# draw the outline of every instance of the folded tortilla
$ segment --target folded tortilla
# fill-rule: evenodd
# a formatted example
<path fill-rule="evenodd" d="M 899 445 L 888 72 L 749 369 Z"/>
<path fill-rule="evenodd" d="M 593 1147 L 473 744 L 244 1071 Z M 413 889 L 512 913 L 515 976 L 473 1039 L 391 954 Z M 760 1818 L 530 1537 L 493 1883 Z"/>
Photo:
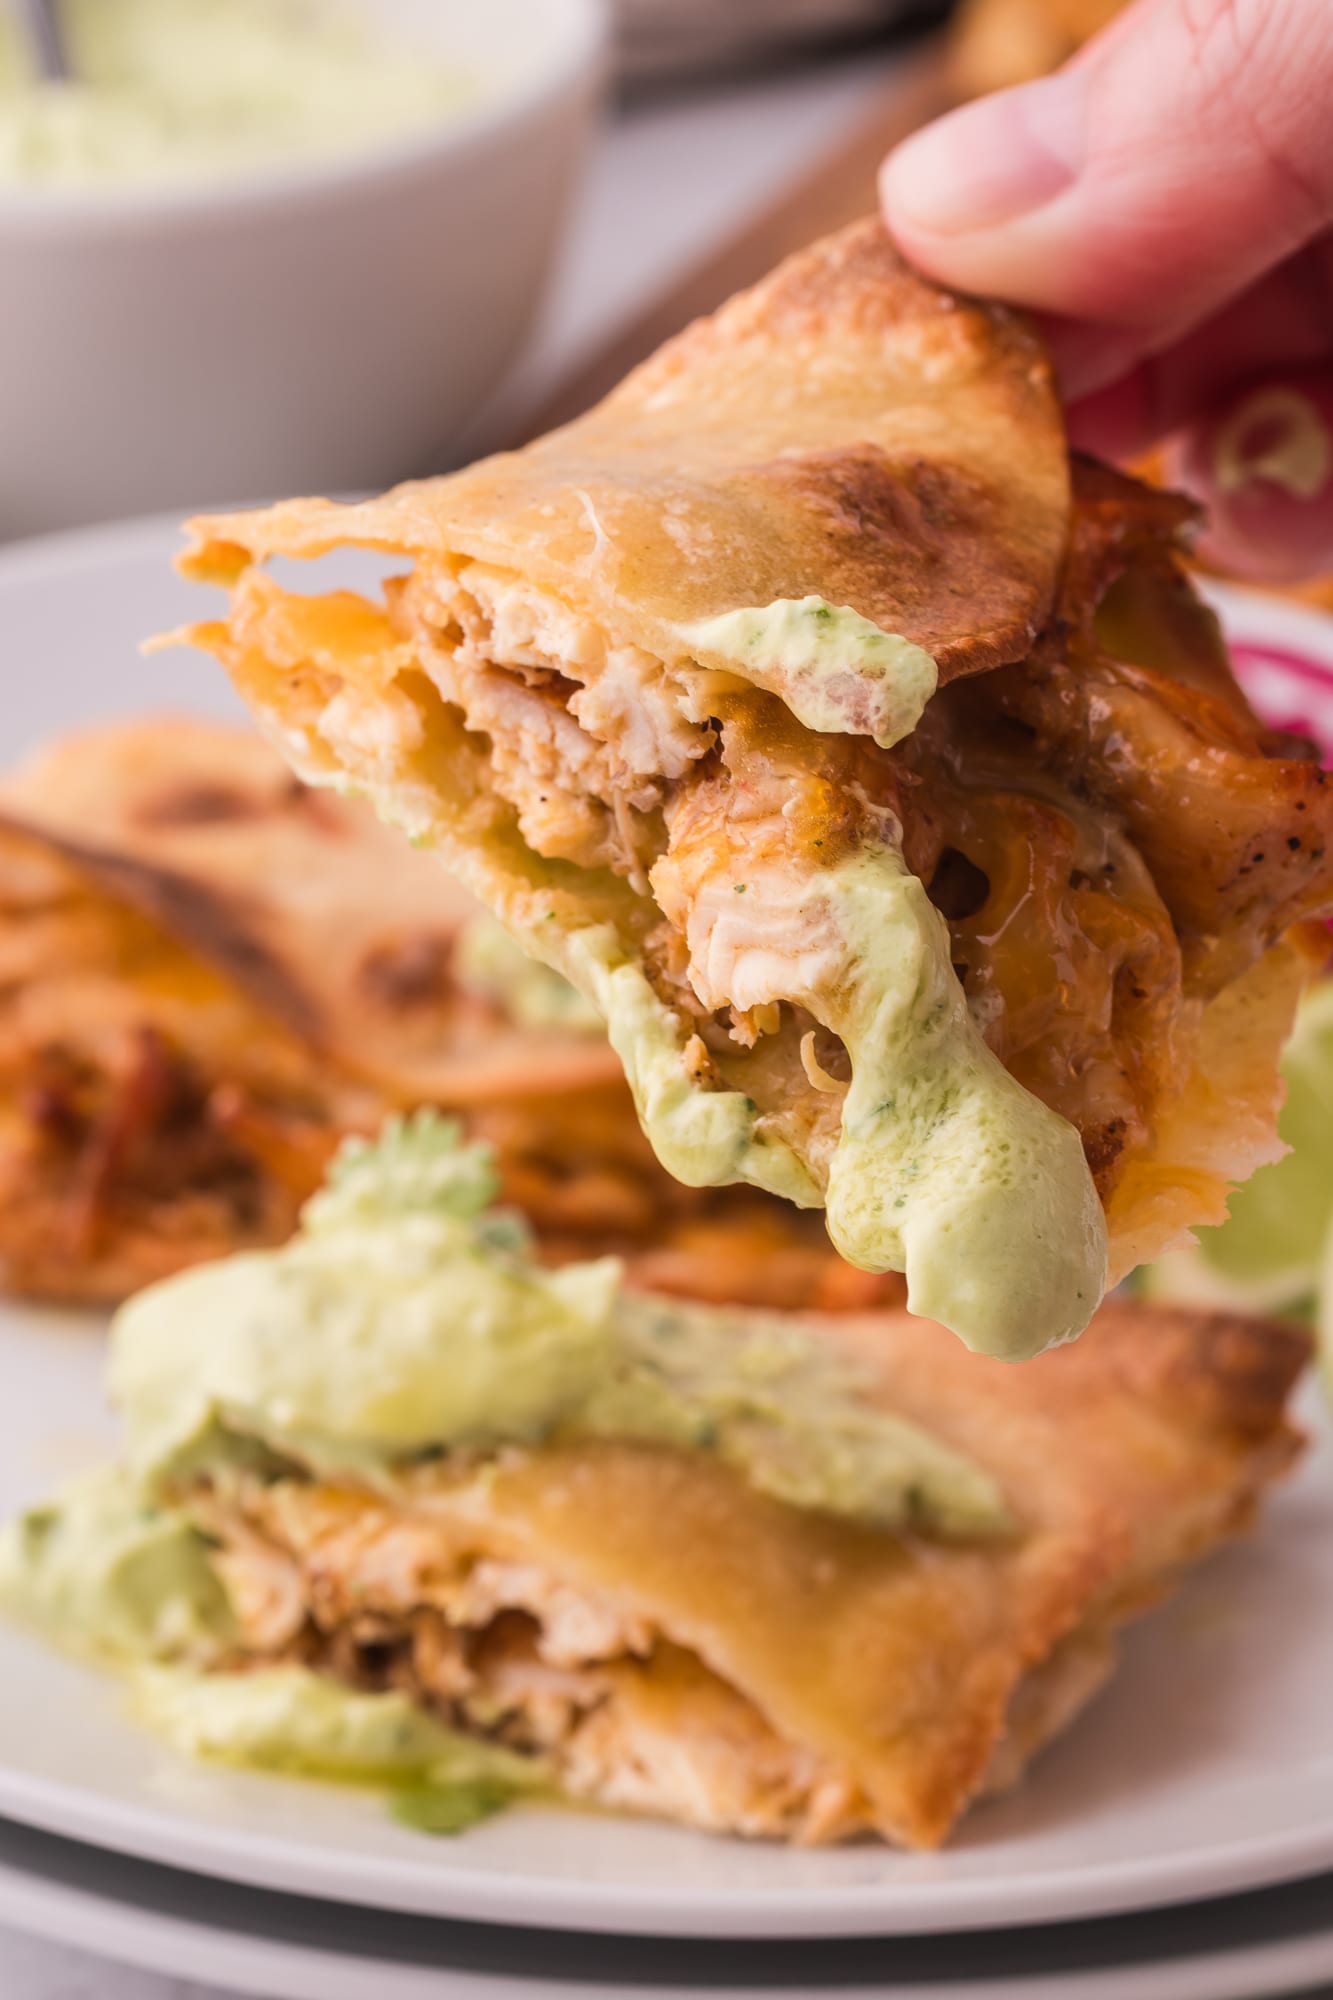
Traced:
<path fill-rule="evenodd" d="M 1012 1543 L 889 1536 L 773 1501 L 710 1461 L 615 1441 L 518 1454 L 471 1471 L 425 1467 L 392 1499 L 305 1477 L 194 1495 L 198 1520 L 219 1540 L 233 1597 L 249 1609 L 256 1657 L 295 1659 L 365 1687 L 402 1687 L 458 1725 L 548 1757 L 570 1795 L 730 1833 L 821 1843 L 868 1831 L 905 1846 L 937 1846 L 974 1798 L 1012 1786 L 1036 1752 L 1063 1731 L 1114 1671 L 1118 1628 L 1169 1592 L 1189 1565 L 1251 1523 L 1261 1488 L 1290 1465 L 1298 1446 L 1281 1410 L 1307 1349 L 1300 1333 L 1244 1320 L 1107 1302 L 1084 1341 L 1017 1371 L 965 1351 L 943 1329 L 900 1313 L 810 1323 L 810 1335 L 874 1373 L 883 1403 L 965 1452 L 998 1482 L 1020 1526 Z"/>
<path fill-rule="evenodd" d="M 906 1271 L 910 1304 L 987 1351 L 1022 1357 L 1081 1330 L 1110 1279 L 1223 1209 L 1228 1186 L 1276 1151 L 1277 1053 L 1310 960 L 1293 927 L 1333 897 L 1333 802 L 1315 765 L 1275 753 L 1232 681 L 1215 622 L 1194 598 L 1177 558 L 1190 507 L 1068 458 L 1049 364 L 1035 336 L 1012 313 L 944 293 L 906 270 L 877 224 L 865 223 L 814 247 L 668 345 L 592 413 L 526 450 L 350 508 L 316 500 L 194 523 L 186 572 L 233 586 L 229 616 L 189 635 L 222 659 L 272 738 L 309 782 L 354 787 L 457 872 L 532 953 L 559 971 L 602 1010 L 654 1150 L 675 1177 L 694 1186 L 743 1181 L 826 1211 L 833 1243 L 857 1267 Z M 384 552 L 408 566 L 377 602 L 350 592 L 294 596 L 262 569 L 269 556 L 316 558 L 349 544 Z"/>
<path fill-rule="evenodd" d="M 254 734 L 179 717 L 109 725 L 62 738 L 0 782 L 0 1283 L 12 1291 L 63 1299 L 115 1300 L 177 1268 L 286 1238 L 342 1137 L 376 1129 L 388 1111 L 427 1103 L 460 1112 L 497 1150 L 508 1195 L 531 1214 L 553 1259 L 611 1248 L 628 1256 L 654 1286 L 706 1297 L 864 1304 L 866 1280 L 836 1258 L 820 1228 L 746 1189 L 720 1200 L 682 1189 L 660 1170 L 642 1136 L 617 1062 L 585 1007 L 543 967 L 494 970 L 477 948 L 491 924 L 470 896 L 355 803 L 308 791 Z"/>
<path fill-rule="evenodd" d="M 1113 1670 L 1117 1632 L 1213 1546 L 1249 1525 L 1262 1490 L 1298 1450 L 1284 1407 L 1309 1345 L 1299 1330 L 1246 1318 L 1108 1301 L 1081 1342 L 1013 1370 L 900 1310 L 831 1317 L 711 1309 L 620 1294 L 606 1262 L 541 1273 L 507 1219 L 485 1212 L 484 1164 L 420 1121 L 343 1157 L 289 1247 L 187 1274 L 132 1301 L 113 1328 L 110 1386 L 126 1427 L 124 1464 L 26 1516 L 4 1543 L 0 1581 L 8 1606 L 123 1666 L 170 1669 L 147 1687 L 148 1713 L 187 1747 L 239 1762 L 401 1780 L 408 1745 L 432 1728 L 422 1762 L 469 1745 L 520 1754 L 564 1793 L 721 1832 L 823 1842 L 868 1832 L 911 1846 L 937 1845 L 976 1796 L 1011 1783 Z"/>

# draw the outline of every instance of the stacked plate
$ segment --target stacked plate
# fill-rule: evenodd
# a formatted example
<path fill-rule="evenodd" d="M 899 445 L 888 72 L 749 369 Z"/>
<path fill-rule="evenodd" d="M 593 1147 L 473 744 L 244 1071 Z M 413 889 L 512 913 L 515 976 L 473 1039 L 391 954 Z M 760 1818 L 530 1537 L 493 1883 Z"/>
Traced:
<path fill-rule="evenodd" d="M 1322 1443 L 1271 1509 L 1260 1537 L 1206 1567 L 1172 1605 L 1129 1635 L 1124 1670 L 1086 1721 L 1039 1764 L 1021 1793 L 978 1810 L 945 1854 L 904 1856 L 873 1845 L 807 1852 L 697 1838 L 665 1827 L 532 1807 L 437 1844 L 389 1822 L 374 1798 L 239 1772 L 188 1768 L 128 1722 L 113 1685 L 7 1628 L 0 1629 L 0 1920 L 139 1963 L 270 1997 L 535 2000 L 553 1993 L 861 1994 L 943 2000 L 1248 2000 L 1333 1982 L 1333 1854 L 1333 1457 Z M 169 575 L 174 523 L 109 528 L 0 554 L 0 637 L 7 668 L 0 765 L 70 721 L 167 706 L 231 712 L 220 678 L 176 655 L 141 661 L 137 641 L 194 607 Z M 9 1515 L 107 1443 L 97 1320 L 7 1307 L 0 1311 L 0 1514 Z M 1314 612 L 1236 593 L 1218 593 L 1245 675 L 1277 726 L 1333 725 L 1333 625 Z"/>

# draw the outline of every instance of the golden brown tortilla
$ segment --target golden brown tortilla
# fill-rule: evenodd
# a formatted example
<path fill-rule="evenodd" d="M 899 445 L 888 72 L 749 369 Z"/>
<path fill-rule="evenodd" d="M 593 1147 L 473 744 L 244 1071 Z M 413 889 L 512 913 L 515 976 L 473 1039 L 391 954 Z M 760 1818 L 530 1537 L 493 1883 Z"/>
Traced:
<path fill-rule="evenodd" d="M 1080 1343 L 1016 1369 L 965 1352 L 943 1329 L 900 1313 L 808 1322 L 822 1343 L 850 1356 L 881 1385 L 876 1399 L 964 1454 L 996 1478 L 1019 1528 L 1012 1538 L 970 1543 L 888 1533 L 773 1501 L 708 1456 L 609 1440 L 512 1453 L 484 1468 L 433 1461 L 388 1495 L 291 1474 L 195 1490 L 190 1503 L 221 1547 L 218 1563 L 241 1613 L 243 1660 L 299 1659 L 359 1685 L 405 1687 L 454 1724 L 550 1755 L 562 1784 L 576 1795 L 721 1831 L 818 1842 L 871 1831 L 908 1846 L 936 1846 L 976 1796 L 1014 1782 L 1034 1752 L 1065 1727 L 1114 1669 L 1118 1628 L 1172 1588 L 1187 1565 L 1250 1524 L 1263 1487 L 1289 1467 L 1299 1446 L 1283 1407 L 1308 1350 L 1299 1331 L 1251 1320 L 1108 1302 Z"/>
<path fill-rule="evenodd" d="M 602 1040 L 586 1033 L 527 1036 L 461 990 L 450 969 L 459 931 L 479 914 L 475 900 L 426 856 L 414 853 L 358 804 L 301 786 L 267 745 L 250 731 L 173 715 L 72 732 L 40 750 L 0 783 L 0 806 L 59 845 L 80 865 L 202 954 L 318 1053 L 385 1089 L 393 1099 L 457 1106 L 530 1094 L 554 1074 L 566 1092 L 614 1082 L 618 1067 Z"/>
<path fill-rule="evenodd" d="M 342 1132 L 374 1126 L 383 1108 L 379 1094 L 332 1070 L 288 1026 L 157 922 L 103 887 L 47 840 L 10 818 L 0 818 L 0 1288 L 63 1300 L 112 1300 L 192 1263 L 285 1240 Z"/>

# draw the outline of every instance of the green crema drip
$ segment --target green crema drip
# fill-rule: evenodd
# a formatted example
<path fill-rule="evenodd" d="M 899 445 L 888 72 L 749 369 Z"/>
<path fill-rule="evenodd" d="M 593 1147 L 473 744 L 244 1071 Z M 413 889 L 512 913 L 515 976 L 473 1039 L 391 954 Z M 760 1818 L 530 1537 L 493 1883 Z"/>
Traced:
<path fill-rule="evenodd" d="M 883 849 L 829 873 L 830 921 L 846 940 L 848 975 L 828 1021 L 848 1047 L 853 1069 L 826 1195 L 829 1235 L 850 1262 L 907 1272 L 910 1310 L 950 1325 L 972 1349 L 1015 1361 L 1082 1333 L 1103 1296 L 1108 1266 L 1105 1218 L 1076 1129 L 1018 1083 L 987 1047 L 952 968 L 947 928 L 899 854 Z"/>
<path fill-rule="evenodd" d="M 741 1091 L 703 1088 L 690 1076 L 685 1029 L 607 925 L 576 932 L 562 941 L 563 963 L 600 1006 L 653 1148 L 673 1176 L 696 1187 L 743 1179 L 803 1206 L 825 1205 L 830 1237 L 843 1256 L 862 1269 L 905 1271 L 912 1311 L 944 1323 L 979 1353 L 1022 1360 L 1083 1331 L 1104 1294 L 1107 1265 L 1106 1220 L 1075 1128 L 1015 1081 L 987 1046 L 953 970 L 947 927 L 899 853 L 887 846 L 815 874 L 799 885 L 801 934 L 819 965 L 836 969 L 808 993 L 785 983 L 764 997 L 798 1001 L 842 1038 L 853 1068 L 825 1190 Z M 777 946 L 776 977 L 785 980 L 803 954 Z M 790 911 L 773 908 L 773 935 L 781 942 Z"/>
<path fill-rule="evenodd" d="M 758 1106 L 742 1092 L 702 1089 L 691 1077 L 685 1053 L 685 1035 L 676 1014 L 660 999 L 637 959 L 627 958 L 615 928 L 609 924 L 579 930 L 560 940 L 564 960 L 573 976 L 590 992 L 605 1020 L 607 1036 L 623 1066 L 641 1122 L 659 1160 L 676 1179 L 689 1186 L 721 1185 L 742 1179 L 803 1207 L 821 1206 L 821 1193 L 812 1175 L 787 1146 L 766 1140 L 759 1128 Z"/>

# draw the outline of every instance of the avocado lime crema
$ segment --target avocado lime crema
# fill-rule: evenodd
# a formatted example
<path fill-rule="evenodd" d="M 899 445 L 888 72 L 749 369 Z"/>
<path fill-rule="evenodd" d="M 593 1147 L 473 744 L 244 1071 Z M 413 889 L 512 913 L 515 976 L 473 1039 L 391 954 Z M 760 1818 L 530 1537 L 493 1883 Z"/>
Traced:
<path fill-rule="evenodd" d="M 637 959 L 628 958 L 613 926 L 607 924 L 573 932 L 562 944 L 570 971 L 593 996 L 606 1024 L 607 1036 L 623 1066 L 641 1122 L 659 1159 L 673 1176 L 688 1186 L 712 1186 L 744 1179 L 802 1207 L 819 1207 L 822 1195 L 812 1176 L 788 1147 L 764 1139 L 755 1102 L 740 1091 L 702 1089 L 692 1075 L 686 1051 L 686 1036 L 674 1012 L 660 999 Z"/>
<path fill-rule="evenodd" d="M 96 1469 L 73 1481 L 55 1503 L 30 1509 L 0 1537 L 0 1598 L 10 1609 L 29 1612 L 54 1628 L 69 1642 L 115 1659 L 210 1658 L 229 1642 L 234 1629 L 225 1589 L 209 1561 L 209 1543 L 184 1514 L 123 1466 Z"/>
<path fill-rule="evenodd" d="M 818 595 L 780 600 L 763 607 L 745 607 L 675 626 L 675 634 L 707 665 L 720 664 L 779 697 L 803 725 L 817 732 L 867 734 L 881 747 L 890 748 L 913 731 L 938 683 L 937 663 L 927 651 L 903 636 L 883 630 L 850 607 L 833 605 Z"/>
<path fill-rule="evenodd" d="M 113 1326 L 108 1386 L 125 1422 L 129 1461 L 144 1477 L 172 1477 L 215 1452 L 219 1429 L 334 1474 L 383 1475 L 414 1456 L 443 1448 L 534 1441 L 575 1416 L 608 1366 L 621 1267 L 611 1258 L 546 1271 L 530 1256 L 522 1223 L 490 1208 L 497 1184 L 484 1149 L 463 1144 L 453 1123 L 425 1116 L 390 1124 L 377 1146 L 355 1141 L 343 1148 L 327 1186 L 307 1204 L 298 1233 L 281 1250 L 233 1256 L 151 1287 L 122 1308 Z"/>
<path fill-rule="evenodd" d="M 402 44 L 382 28 L 377 11 L 345 0 L 80 0 L 60 0 L 60 21 L 72 71 L 69 81 L 49 82 L 37 76 L 16 8 L 0 6 L 0 187 L 91 191 L 134 184 L 205 180 L 263 166 L 358 150 L 395 139 L 467 107 L 476 98 L 476 84 L 427 50 Z"/>
<path fill-rule="evenodd" d="M 986 1044 L 953 969 L 947 927 L 899 853 L 886 849 L 862 854 L 827 875 L 828 925 L 842 940 L 846 970 L 830 1025 L 845 1042 L 853 1068 L 825 1196 L 832 1241 L 853 1264 L 906 1271 L 910 1310 L 945 1323 L 976 1351 L 1017 1361 L 1082 1333 L 1105 1292 L 1108 1253 L 1104 1213 L 1076 1129 L 1014 1079 Z"/>
<path fill-rule="evenodd" d="M 391 1129 L 378 1145 L 346 1148 L 329 1187 L 308 1204 L 300 1233 L 282 1250 L 230 1258 L 152 1287 L 120 1312 L 113 1333 L 111 1392 L 125 1419 L 130 1460 L 143 1476 L 176 1479 L 241 1439 L 327 1472 L 347 1472 L 381 1482 L 422 1453 L 535 1443 L 552 1436 L 611 1435 L 718 1453 L 759 1486 L 807 1505 L 876 1522 L 971 1534 L 1004 1524 L 1003 1504 L 987 1476 L 933 1438 L 874 1405 L 855 1375 L 812 1339 L 771 1316 L 644 1302 L 621 1292 L 615 1259 L 543 1270 L 515 1219 L 487 1207 L 495 1186 L 485 1154 L 441 1120 L 423 1116 Z"/>

